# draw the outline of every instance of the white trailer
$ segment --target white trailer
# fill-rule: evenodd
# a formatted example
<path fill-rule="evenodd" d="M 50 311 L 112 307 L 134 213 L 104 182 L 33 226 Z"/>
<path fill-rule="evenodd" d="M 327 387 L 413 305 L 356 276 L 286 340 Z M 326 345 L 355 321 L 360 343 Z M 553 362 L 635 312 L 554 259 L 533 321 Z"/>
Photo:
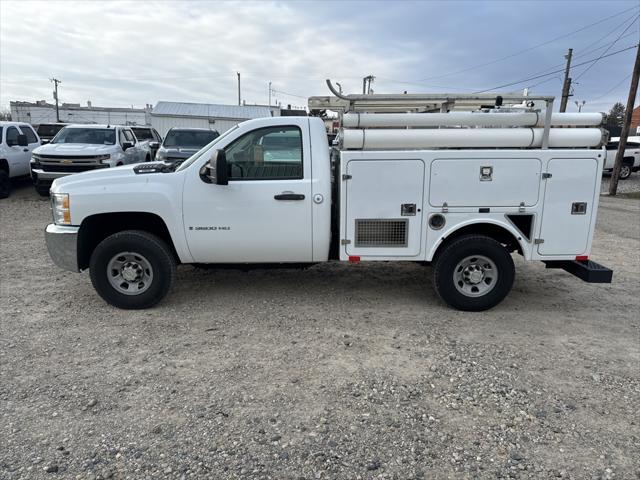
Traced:
<path fill-rule="evenodd" d="M 553 97 L 469 95 L 341 95 L 328 83 L 335 96 L 310 98 L 309 108 L 338 110 L 342 126 L 333 148 L 327 149 L 324 123 L 319 118 L 285 117 L 250 120 L 234 127 L 177 168 L 160 162 L 57 179 L 52 188 L 55 222 L 46 229 L 47 247 L 56 264 L 74 271 L 89 269 L 94 287 L 107 302 L 122 308 L 147 308 L 164 298 L 174 280 L 176 263 L 252 265 L 312 264 L 327 261 L 409 261 L 433 264 L 435 290 L 446 303 L 461 310 L 485 310 L 498 304 L 510 292 L 515 276 L 512 254 L 545 262 L 547 267 L 564 269 L 590 283 L 611 282 L 612 272 L 589 259 L 596 220 L 606 132 L 600 129 L 602 114 L 552 115 Z M 502 108 L 502 103 L 528 102 L 517 108 Z M 539 112 L 532 106 L 541 102 L 548 106 Z"/>

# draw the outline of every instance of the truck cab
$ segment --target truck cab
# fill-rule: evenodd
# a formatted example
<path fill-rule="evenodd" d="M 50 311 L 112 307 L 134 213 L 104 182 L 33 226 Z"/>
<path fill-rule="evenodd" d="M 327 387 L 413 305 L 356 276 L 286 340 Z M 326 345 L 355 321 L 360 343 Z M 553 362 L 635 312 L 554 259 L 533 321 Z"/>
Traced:
<path fill-rule="evenodd" d="M 0 198 L 5 198 L 9 196 L 11 178 L 25 176 L 29 174 L 29 162 L 33 151 L 39 147 L 41 143 L 39 136 L 35 133 L 34 129 L 28 124 L 20 122 L 8 122 L 2 121 L 0 124 Z"/>

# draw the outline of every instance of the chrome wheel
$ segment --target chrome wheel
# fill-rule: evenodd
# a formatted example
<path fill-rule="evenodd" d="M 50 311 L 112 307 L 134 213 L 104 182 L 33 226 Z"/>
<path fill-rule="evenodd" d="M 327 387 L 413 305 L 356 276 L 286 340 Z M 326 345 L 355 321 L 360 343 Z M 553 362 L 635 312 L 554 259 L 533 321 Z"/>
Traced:
<path fill-rule="evenodd" d="M 628 165 L 622 165 L 621 168 L 619 176 L 619 178 L 624 179 L 628 178 L 631 174 L 631 167 Z"/>
<path fill-rule="evenodd" d="M 460 261 L 455 267 L 453 275 L 454 285 L 459 292 L 468 297 L 478 297 L 488 294 L 495 286 L 498 279 L 498 271 L 494 262 L 487 257 L 480 255 L 469 256 Z"/>
<path fill-rule="evenodd" d="M 111 258 L 107 265 L 107 277 L 111 286 L 120 293 L 127 295 L 138 295 L 144 292 L 151 286 L 153 279 L 153 270 L 149 261 L 143 256 L 137 253 L 131 252 L 121 252 Z"/>

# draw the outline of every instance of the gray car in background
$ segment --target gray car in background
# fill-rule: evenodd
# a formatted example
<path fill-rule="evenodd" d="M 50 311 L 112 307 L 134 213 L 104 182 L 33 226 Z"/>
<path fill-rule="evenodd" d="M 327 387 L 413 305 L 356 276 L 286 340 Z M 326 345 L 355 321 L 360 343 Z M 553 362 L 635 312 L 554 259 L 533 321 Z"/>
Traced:
<path fill-rule="evenodd" d="M 214 140 L 219 136 L 219 132 L 215 130 L 204 129 L 200 128 L 172 128 L 167 133 L 156 155 L 156 160 L 170 162 L 182 162 L 189 157 Z"/>

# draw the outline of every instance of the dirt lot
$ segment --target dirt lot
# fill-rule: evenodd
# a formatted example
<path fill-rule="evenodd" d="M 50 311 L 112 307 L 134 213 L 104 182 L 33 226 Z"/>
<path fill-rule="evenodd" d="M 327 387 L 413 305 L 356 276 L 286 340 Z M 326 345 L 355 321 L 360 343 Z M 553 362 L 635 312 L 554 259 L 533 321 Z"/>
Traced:
<path fill-rule="evenodd" d="M 430 268 L 402 264 L 322 265 L 306 271 L 217 271 L 180 267 L 177 287 L 167 300 L 149 311 L 119 311 L 104 304 L 93 291 L 87 274 L 64 273 L 52 264 L 43 245 L 42 228 L 51 220 L 48 205 L 24 182 L 9 199 L 0 201 L 1 229 L 0 262 L 0 478 L 271 478 L 275 479 L 438 478 L 640 478 L 640 201 L 603 198 L 593 256 L 616 271 L 612 285 L 588 285 L 565 273 L 517 260 L 516 288 L 501 306 L 482 314 L 456 312 L 439 303 L 431 287 Z"/>

